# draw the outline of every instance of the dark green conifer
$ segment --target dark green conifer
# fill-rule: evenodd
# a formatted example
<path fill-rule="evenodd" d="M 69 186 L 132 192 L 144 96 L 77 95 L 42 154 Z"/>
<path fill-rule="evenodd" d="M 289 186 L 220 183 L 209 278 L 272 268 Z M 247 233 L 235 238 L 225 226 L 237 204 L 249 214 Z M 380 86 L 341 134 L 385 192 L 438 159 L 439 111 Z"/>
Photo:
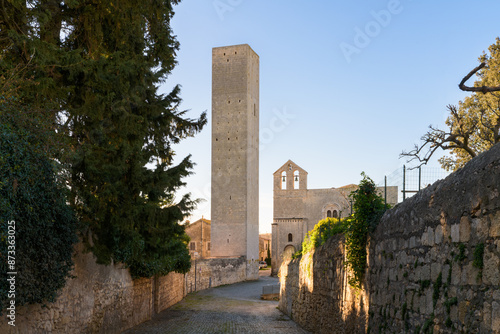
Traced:
<path fill-rule="evenodd" d="M 57 105 L 58 111 L 53 117 L 58 121 L 58 130 L 71 140 L 61 157 L 68 165 L 71 201 L 84 228 L 83 237 L 100 263 L 122 262 L 128 266 L 135 277 L 163 274 L 173 271 L 186 272 L 191 267 L 186 243 L 188 238 L 179 222 L 192 210 L 196 202 L 186 195 L 179 199 L 173 197 L 177 190 L 184 185 L 183 178 L 188 175 L 193 166 L 189 156 L 174 163 L 173 145 L 201 130 L 206 123 L 206 114 L 202 114 L 199 119 L 188 119 L 185 111 L 180 110 L 180 87 L 176 85 L 168 95 L 158 94 L 158 86 L 163 83 L 176 64 L 175 56 L 179 46 L 169 26 L 174 12 L 172 7 L 179 1 L 113 1 L 107 0 L 29 1 L 27 7 L 25 2 L 12 0 L 7 2 L 19 18 L 17 23 L 5 18 L 10 45 L 2 50 L 11 63 L 22 62 L 28 65 L 36 85 L 27 90 L 26 96 L 32 103 Z"/>

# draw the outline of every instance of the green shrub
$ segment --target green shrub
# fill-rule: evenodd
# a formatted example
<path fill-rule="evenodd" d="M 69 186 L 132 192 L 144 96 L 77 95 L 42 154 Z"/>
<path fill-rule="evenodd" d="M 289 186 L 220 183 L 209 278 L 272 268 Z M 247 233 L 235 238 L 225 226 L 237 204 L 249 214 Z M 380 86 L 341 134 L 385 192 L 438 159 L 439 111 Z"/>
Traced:
<path fill-rule="evenodd" d="M 315 225 L 314 229 L 308 232 L 302 244 L 302 248 L 301 253 L 304 254 L 322 245 L 331 237 L 335 235 L 340 234 L 345 232 L 351 218 L 345 218 L 341 219 L 335 218 L 327 218 L 320 221 Z"/>
<path fill-rule="evenodd" d="M 72 258 L 74 244 L 78 241 L 77 234 L 77 221 L 73 212 L 66 203 L 65 190 L 59 183 L 55 167 L 56 163 L 47 156 L 42 137 L 29 130 L 18 126 L 8 120 L 0 107 L 0 310 L 4 308 L 9 301 L 7 293 L 10 289 L 7 280 L 7 272 L 18 272 L 15 276 L 15 301 L 17 306 L 55 300 L 58 290 L 63 287 L 73 265 Z M 9 226 L 15 226 L 15 249 L 12 248 L 13 238 L 9 239 L 14 230 L 9 230 Z M 7 254 L 15 256 L 15 264 L 8 262 Z M 8 250 L 16 252 L 8 254 Z"/>

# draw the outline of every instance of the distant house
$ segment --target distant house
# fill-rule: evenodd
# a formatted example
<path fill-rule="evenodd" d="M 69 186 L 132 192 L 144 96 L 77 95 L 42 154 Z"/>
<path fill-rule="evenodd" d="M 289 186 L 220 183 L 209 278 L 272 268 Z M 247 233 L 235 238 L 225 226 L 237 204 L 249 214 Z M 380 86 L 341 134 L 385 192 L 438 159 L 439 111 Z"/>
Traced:
<path fill-rule="evenodd" d="M 190 254 L 192 259 L 197 258 L 206 258 L 210 257 L 211 241 L 211 221 L 203 218 L 187 225 L 185 230 L 191 239 L 189 244 L 189 248 Z M 188 224 L 189 222 L 185 223 Z"/>
<path fill-rule="evenodd" d="M 259 261 L 265 261 L 268 256 L 268 249 L 270 253 L 271 251 L 271 244 L 272 238 L 271 233 L 268 233 L 264 234 L 260 234 L 259 237 Z"/>

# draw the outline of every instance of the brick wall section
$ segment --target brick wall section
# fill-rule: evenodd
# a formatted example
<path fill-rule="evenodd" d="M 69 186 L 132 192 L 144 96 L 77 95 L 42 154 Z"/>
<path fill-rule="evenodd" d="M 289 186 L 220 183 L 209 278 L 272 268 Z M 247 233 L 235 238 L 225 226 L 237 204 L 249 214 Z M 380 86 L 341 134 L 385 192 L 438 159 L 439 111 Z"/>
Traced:
<path fill-rule="evenodd" d="M 314 333 L 363 333 L 367 327 L 368 299 L 366 292 L 357 293 L 347 284 L 347 280 L 344 262 L 344 244 L 342 235 L 329 240 L 322 246 L 298 259 L 286 262 L 281 266 L 280 277 L 281 287 L 279 307 L 281 311 L 288 315 L 296 322 L 304 328 Z"/>
<path fill-rule="evenodd" d="M 20 307 L 16 308 L 16 327 L 8 326 L 4 316 L 0 324 L 0 333 L 28 333 L 32 334 L 43 333 L 118 333 L 143 322 L 151 319 L 153 312 L 153 299 L 157 300 L 158 312 L 180 301 L 185 296 L 184 281 L 184 275 L 173 273 L 158 279 L 158 289 L 153 292 L 153 279 L 144 279 L 132 280 L 128 270 L 122 268 L 118 265 L 105 266 L 96 264 L 92 254 L 83 252 L 83 246 L 78 244 L 74 258 L 75 266 L 72 274 L 77 278 L 69 279 L 55 303 L 50 303 L 44 308 L 39 304 Z"/>
<path fill-rule="evenodd" d="M 313 254 L 302 257 L 301 262 L 295 260 L 282 266 L 281 279 L 282 286 L 280 309 L 294 318 L 298 323 L 316 333 L 421 333 L 425 332 L 432 333 L 500 333 L 500 144 L 476 158 L 459 171 L 423 190 L 385 214 L 371 239 L 369 249 L 369 265 L 363 290 L 357 298 L 346 288 L 342 262 L 342 238 L 332 239 Z M 474 257 L 484 262 L 482 271 L 474 265 Z M 484 248 L 483 257 L 477 256 L 483 244 Z M 368 326 L 362 328 L 365 321 L 368 313 Z"/>

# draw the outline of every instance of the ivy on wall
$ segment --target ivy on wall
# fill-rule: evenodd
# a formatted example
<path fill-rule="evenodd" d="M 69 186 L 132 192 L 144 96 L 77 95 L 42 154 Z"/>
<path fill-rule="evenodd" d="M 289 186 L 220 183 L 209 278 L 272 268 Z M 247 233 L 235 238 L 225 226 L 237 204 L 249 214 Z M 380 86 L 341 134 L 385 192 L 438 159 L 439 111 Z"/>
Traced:
<path fill-rule="evenodd" d="M 357 190 L 353 191 L 350 196 L 353 200 L 353 208 L 354 212 L 346 231 L 345 235 L 346 245 L 346 264 L 352 271 L 352 275 L 349 280 L 349 284 L 354 287 L 361 288 L 361 285 L 367 264 L 367 255 L 366 250 L 368 237 L 369 233 L 374 231 L 387 207 L 382 197 L 377 194 L 375 183 L 363 172 L 361 181 Z"/>
<path fill-rule="evenodd" d="M 346 266 L 353 272 L 348 282 L 352 287 L 361 288 L 361 284 L 367 264 L 367 255 L 366 251 L 368 236 L 374 230 L 388 206 L 384 204 L 384 200 L 377 193 L 376 187 L 373 181 L 369 177 L 362 173 L 363 178 L 360 183 L 357 190 L 353 191 L 350 196 L 353 200 L 353 207 L 354 213 L 349 217 L 341 219 L 337 218 L 327 218 L 318 222 L 312 230 L 308 232 L 302 244 L 302 249 L 297 252 L 293 257 L 296 258 L 303 254 L 305 254 L 322 245 L 331 237 L 338 234 L 344 234 L 346 246 Z"/>
<path fill-rule="evenodd" d="M 56 170 L 57 163 L 47 155 L 47 136 L 51 136 L 51 130 L 44 131 L 43 120 L 37 121 L 37 115 L 22 120 L 23 111 L 7 102 L 0 96 L 0 268 L 0 310 L 4 309 L 11 300 L 15 300 L 16 307 L 21 305 L 54 301 L 58 290 L 63 287 L 72 267 L 73 246 L 78 240 L 76 232 L 78 224 L 74 214 L 66 202 L 65 190 L 60 184 Z M 7 272 L 15 272 L 15 285 L 6 280 L 13 277 Z M 40 113 L 38 117 L 46 119 L 46 115 Z"/>

